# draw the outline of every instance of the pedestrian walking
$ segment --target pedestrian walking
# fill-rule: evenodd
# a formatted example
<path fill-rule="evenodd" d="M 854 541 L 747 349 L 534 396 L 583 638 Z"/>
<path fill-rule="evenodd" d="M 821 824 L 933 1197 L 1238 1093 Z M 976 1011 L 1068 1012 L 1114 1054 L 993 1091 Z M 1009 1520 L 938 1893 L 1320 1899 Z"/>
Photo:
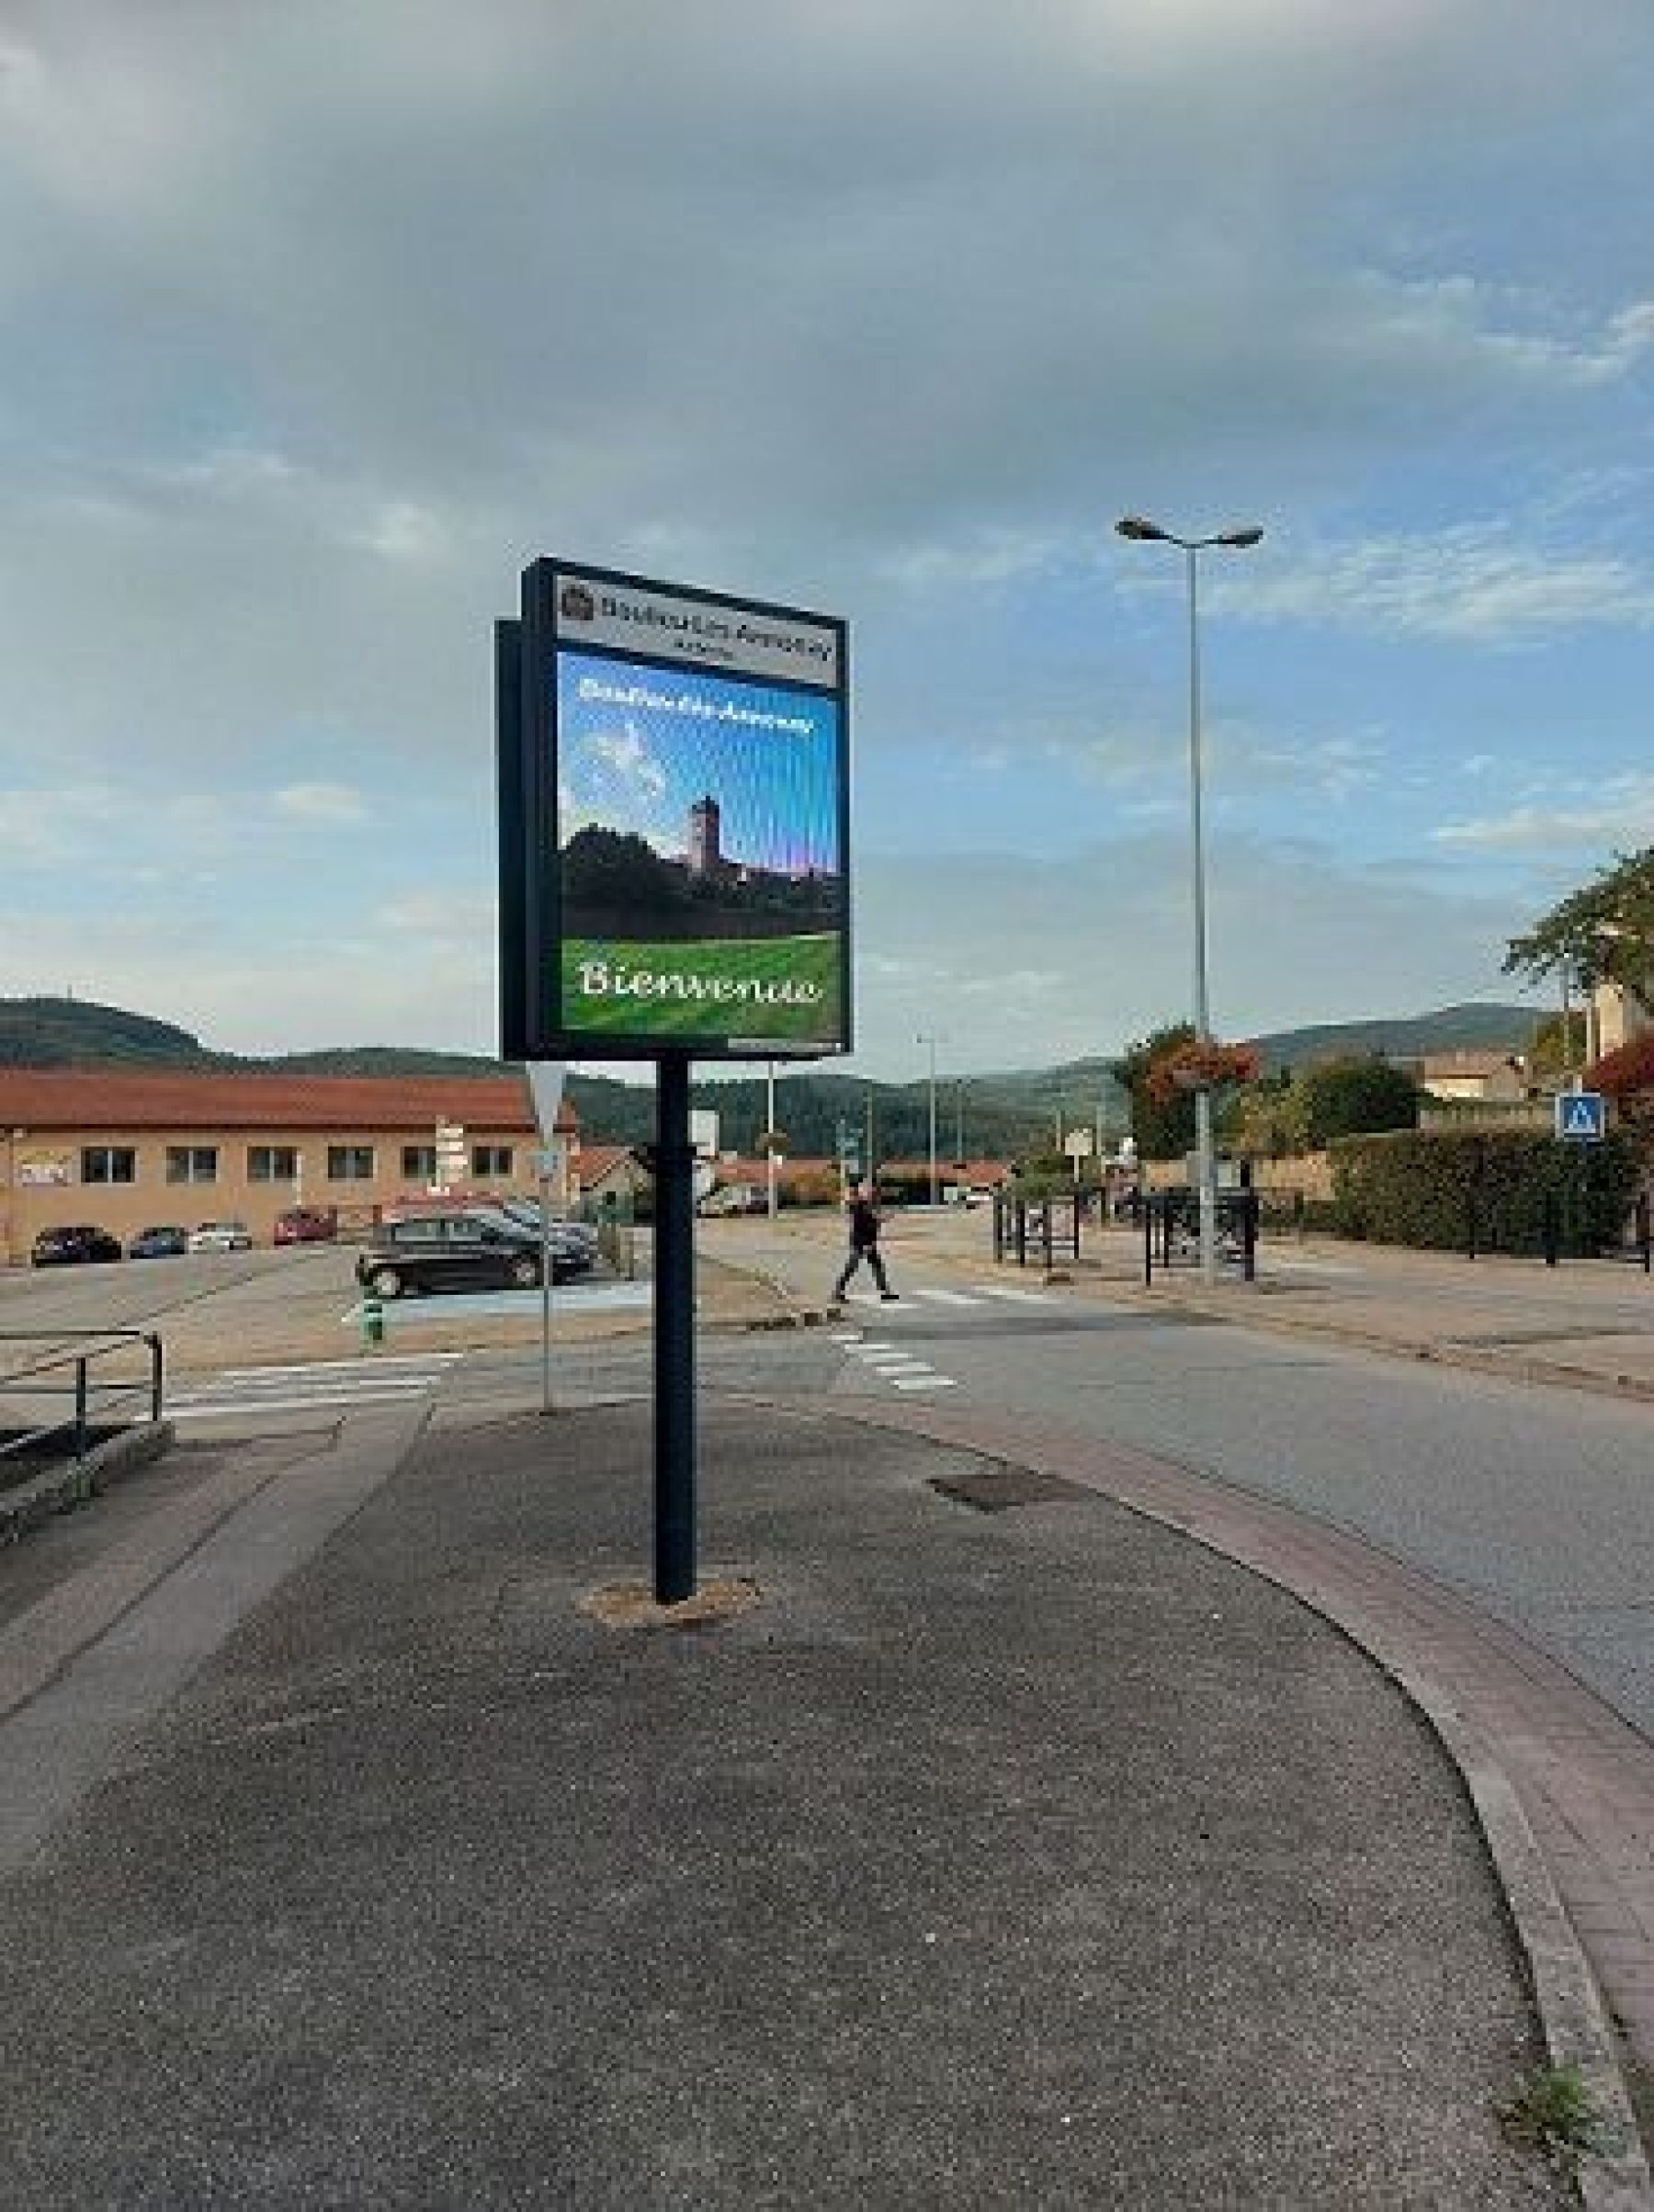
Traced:
<path fill-rule="evenodd" d="M 857 1185 L 849 1210 L 849 1249 L 833 1294 L 833 1304 L 842 1302 L 849 1282 L 864 1261 L 869 1266 L 882 1299 L 894 1302 L 899 1295 L 890 1288 L 878 1247 L 880 1216 L 872 1185 L 865 1182 Z"/>

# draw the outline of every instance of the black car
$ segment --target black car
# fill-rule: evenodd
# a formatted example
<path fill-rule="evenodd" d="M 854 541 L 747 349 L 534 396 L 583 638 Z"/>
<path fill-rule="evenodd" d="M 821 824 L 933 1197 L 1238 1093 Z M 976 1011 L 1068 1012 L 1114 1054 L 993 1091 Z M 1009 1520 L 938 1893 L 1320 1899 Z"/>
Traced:
<path fill-rule="evenodd" d="M 586 1272 L 595 1265 L 600 1253 L 596 1231 L 585 1222 L 552 1216 L 544 1232 L 554 1252 L 568 1263 L 570 1273 Z M 538 1240 L 542 1234 L 542 1217 L 538 1204 L 533 1200 L 510 1197 L 500 1200 L 498 1210 L 530 1231 Z"/>
<path fill-rule="evenodd" d="M 96 1225 L 80 1224 L 43 1229 L 36 1235 L 30 1258 L 35 1266 L 119 1261 L 123 1257 L 119 1241 Z"/>
<path fill-rule="evenodd" d="M 139 1259 L 184 1255 L 187 1249 L 187 1231 L 181 1224 L 151 1226 L 142 1229 L 129 1242 L 126 1255 L 131 1259 Z"/>
<path fill-rule="evenodd" d="M 378 1225 L 355 1265 L 358 1283 L 382 1299 L 414 1291 L 448 1291 L 504 1287 L 527 1289 L 538 1287 L 541 1279 L 541 1251 L 538 1231 L 497 1211 L 442 1210 L 409 1216 Z M 564 1280 L 584 1269 L 554 1249 L 551 1255 L 553 1282 Z"/>

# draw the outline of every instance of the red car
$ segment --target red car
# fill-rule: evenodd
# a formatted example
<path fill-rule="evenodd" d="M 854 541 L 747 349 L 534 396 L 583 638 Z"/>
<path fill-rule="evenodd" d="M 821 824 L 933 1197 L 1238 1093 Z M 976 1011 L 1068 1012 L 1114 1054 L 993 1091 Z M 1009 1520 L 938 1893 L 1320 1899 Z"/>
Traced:
<path fill-rule="evenodd" d="M 278 1217 L 274 1226 L 274 1242 L 278 1245 L 336 1240 L 338 1220 L 333 1212 L 300 1208 L 289 1210 Z"/>

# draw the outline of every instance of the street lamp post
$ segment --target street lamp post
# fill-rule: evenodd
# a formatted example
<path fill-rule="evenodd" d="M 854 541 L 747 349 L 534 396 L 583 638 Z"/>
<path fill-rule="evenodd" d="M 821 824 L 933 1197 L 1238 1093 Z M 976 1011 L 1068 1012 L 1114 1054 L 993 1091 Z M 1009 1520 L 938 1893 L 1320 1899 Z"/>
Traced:
<path fill-rule="evenodd" d="M 776 1119 L 775 1061 L 766 1062 L 765 1138 L 767 1212 L 773 1221 L 778 1212 L 778 1190 L 777 1160 L 775 1147 Z"/>
<path fill-rule="evenodd" d="M 939 1204 L 936 1078 L 936 1049 L 940 1039 L 934 1034 L 922 1036 L 916 1040 L 929 1049 L 928 1083 L 928 1153 L 930 1206 L 934 1210 Z"/>
<path fill-rule="evenodd" d="M 1208 997 L 1201 759 L 1201 703 L 1198 626 L 1198 553 L 1211 548 L 1239 550 L 1256 546 L 1264 535 L 1261 527 L 1250 526 L 1188 539 L 1140 516 L 1127 515 L 1116 524 L 1116 533 L 1131 541 L 1165 543 L 1179 548 L 1185 556 L 1188 621 L 1188 711 L 1195 1019 L 1196 1040 L 1202 1047 L 1212 1043 Z M 1203 1083 L 1195 1091 L 1196 1160 L 1199 1188 L 1199 1247 L 1203 1282 L 1210 1286 L 1217 1280 L 1217 1177 L 1210 1086 Z"/>

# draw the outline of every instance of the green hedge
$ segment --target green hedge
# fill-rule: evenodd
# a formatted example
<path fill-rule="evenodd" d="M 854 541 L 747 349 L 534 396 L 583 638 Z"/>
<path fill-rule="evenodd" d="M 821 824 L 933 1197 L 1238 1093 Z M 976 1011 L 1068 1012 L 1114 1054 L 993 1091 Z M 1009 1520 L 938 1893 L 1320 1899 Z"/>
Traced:
<path fill-rule="evenodd" d="M 1333 1178 L 1333 1224 L 1341 1234 L 1384 1243 L 1455 1250 L 1537 1252 L 1543 1243 L 1547 1195 L 1558 1202 L 1564 1252 L 1597 1253 L 1617 1246 L 1640 1178 L 1641 1155 L 1634 1140 L 1617 1129 L 1598 1144 L 1563 1143 L 1538 1130 L 1410 1130 L 1338 1140 L 1329 1149 Z"/>

